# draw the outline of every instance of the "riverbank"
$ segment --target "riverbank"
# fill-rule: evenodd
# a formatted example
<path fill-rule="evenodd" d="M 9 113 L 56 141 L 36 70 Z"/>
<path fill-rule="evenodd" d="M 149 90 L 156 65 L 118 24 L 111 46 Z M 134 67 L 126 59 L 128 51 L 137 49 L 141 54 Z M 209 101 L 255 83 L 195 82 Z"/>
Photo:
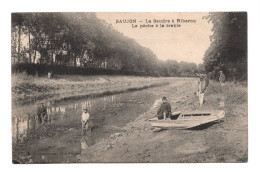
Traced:
<path fill-rule="evenodd" d="M 168 85 L 164 87 L 164 90 L 160 90 L 159 94 L 168 95 L 172 107 L 172 111 L 190 111 L 199 109 L 201 110 L 223 110 L 227 113 L 223 121 L 204 128 L 189 130 L 163 130 L 158 132 L 148 124 L 144 120 L 155 115 L 160 102 L 158 101 L 145 113 L 141 115 L 132 122 L 123 127 L 123 132 L 116 133 L 91 146 L 86 148 L 78 157 L 78 162 L 247 162 L 248 158 L 248 103 L 247 99 L 248 91 L 247 87 L 237 84 L 231 83 L 227 83 L 225 87 L 221 87 L 217 82 L 212 81 L 205 95 L 206 102 L 201 109 L 199 108 L 198 99 L 194 94 L 197 84 L 194 79 L 194 82 L 190 81 L 184 82 L 180 85 Z"/>
<path fill-rule="evenodd" d="M 13 158 L 13 163 L 53 163 L 78 162 L 76 156 L 79 155 L 84 147 L 90 146 L 97 143 L 101 140 L 108 137 L 112 134 L 122 131 L 124 126 L 133 121 L 141 114 L 148 111 L 153 104 L 155 100 L 160 99 L 162 95 L 167 96 L 165 90 L 165 86 L 155 87 L 147 89 L 107 96 L 81 99 L 50 102 L 47 105 L 47 112 L 49 121 L 45 127 L 43 127 L 35 120 L 38 104 L 31 104 L 20 106 L 13 106 L 12 113 Z M 91 115 L 89 126 L 92 132 L 91 137 L 85 138 L 81 134 L 81 122 L 80 124 L 82 110 L 84 107 L 88 108 Z M 193 82 L 194 79 L 186 78 L 169 78 L 174 86 L 180 86 L 187 82 Z"/>
<path fill-rule="evenodd" d="M 150 77 L 128 76 L 109 76 L 105 75 L 95 76 L 65 75 L 57 75 L 53 78 L 49 79 L 45 77 L 35 77 L 27 75 L 24 72 L 19 74 L 12 74 L 12 102 L 16 104 L 24 104 L 32 102 L 44 100 L 44 101 L 51 100 L 60 100 L 77 98 L 90 97 L 100 96 L 119 93 L 130 91 L 139 90 L 157 86 L 166 85 L 173 81 L 172 78 L 158 78 Z"/>

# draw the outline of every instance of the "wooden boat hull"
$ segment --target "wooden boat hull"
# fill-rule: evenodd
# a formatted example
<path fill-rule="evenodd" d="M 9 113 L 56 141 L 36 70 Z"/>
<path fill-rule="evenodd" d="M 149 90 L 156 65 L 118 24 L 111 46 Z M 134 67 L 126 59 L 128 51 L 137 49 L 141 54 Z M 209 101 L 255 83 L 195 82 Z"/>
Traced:
<path fill-rule="evenodd" d="M 178 118 L 175 120 L 168 119 L 164 120 L 158 120 L 158 118 L 152 118 L 147 120 L 147 122 L 151 124 L 152 126 L 160 128 L 173 128 L 186 129 L 195 127 L 201 125 L 209 123 L 220 119 L 224 118 L 226 112 L 219 110 L 218 111 L 206 112 L 185 113 L 180 114 Z"/>

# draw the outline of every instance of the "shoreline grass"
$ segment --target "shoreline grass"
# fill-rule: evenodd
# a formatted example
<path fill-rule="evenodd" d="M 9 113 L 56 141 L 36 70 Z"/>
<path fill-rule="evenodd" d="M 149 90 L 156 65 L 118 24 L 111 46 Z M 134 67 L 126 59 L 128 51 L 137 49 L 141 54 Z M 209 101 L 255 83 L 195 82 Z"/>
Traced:
<path fill-rule="evenodd" d="M 37 101 L 46 100 L 60 100 L 77 98 L 90 97 L 96 97 L 104 95 L 118 94 L 119 93 L 137 90 L 164 85 L 167 85 L 174 80 L 171 78 L 156 78 L 152 77 L 130 76 L 108 76 L 104 75 L 96 76 L 65 75 L 58 75 L 51 79 L 45 77 L 41 77 L 37 78 L 32 76 L 29 76 L 24 73 L 12 75 L 12 103 L 17 104 L 26 104 Z"/>

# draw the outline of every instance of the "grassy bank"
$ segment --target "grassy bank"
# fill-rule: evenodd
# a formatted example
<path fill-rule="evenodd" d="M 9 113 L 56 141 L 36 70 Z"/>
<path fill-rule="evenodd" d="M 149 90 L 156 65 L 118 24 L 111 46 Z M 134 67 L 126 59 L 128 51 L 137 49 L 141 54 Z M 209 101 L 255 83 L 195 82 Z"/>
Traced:
<path fill-rule="evenodd" d="M 87 96 L 94 96 L 117 93 L 147 88 L 157 86 L 164 84 L 168 84 L 171 80 L 168 78 L 138 77 L 139 76 L 110 76 L 106 75 L 94 76 L 67 75 L 57 75 L 53 78 L 49 79 L 45 77 L 35 77 L 23 73 L 19 74 L 12 74 L 12 99 L 13 103 L 26 103 L 40 100 L 45 99 L 54 99 L 56 100 L 77 97 L 76 98 Z"/>
<path fill-rule="evenodd" d="M 156 132 L 149 124 L 145 123 L 145 119 L 149 118 L 155 115 L 160 102 L 158 102 L 147 112 L 139 116 L 134 122 L 130 123 L 123 128 L 123 132 L 115 134 L 92 146 L 83 151 L 81 155 L 78 157 L 80 162 L 247 162 L 248 158 L 248 116 L 247 87 L 237 84 L 231 83 L 227 83 L 225 87 L 220 87 L 219 83 L 212 81 L 205 95 L 206 101 L 202 108 L 199 107 L 198 97 L 194 95 L 197 85 L 196 80 L 185 82 L 181 85 L 168 85 L 160 93 L 165 95 L 169 98 L 173 111 L 214 110 L 224 110 L 226 113 L 224 120 L 207 127 L 189 130 L 164 130 L 160 132 Z M 155 87 L 154 91 L 158 91 Z"/>

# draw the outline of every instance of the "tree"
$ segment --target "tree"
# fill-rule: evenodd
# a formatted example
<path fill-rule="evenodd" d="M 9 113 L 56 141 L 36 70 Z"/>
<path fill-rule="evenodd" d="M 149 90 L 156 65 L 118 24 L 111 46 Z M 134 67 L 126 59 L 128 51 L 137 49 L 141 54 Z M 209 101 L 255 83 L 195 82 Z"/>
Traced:
<path fill-rule="evenodd" d="M 17 59 L 18 61 L 16 62 L 20 63 L 21 49 L 21 36 L 22 28 L 24 20 L 24 17 L 22 13 L 12 13 L 12 27 L 15 32 L 17 27 L 18 27 L 18 46 Z"/>
<path fill-rule="evenodd" d="M 111 24 L 106 23 L 105 21 L 98 18 L 95 13 L 14 13 L 12 16 L 12 57 L 14 58 L 14 62 L 21 63 L 27 62 L 32 63 L 40 62 L 40 64 L 71 66 L 77 67 L 79 62 L 81 67 L 101 68 L 119 70 L 125 72 L 145 75 L 166 76 L 188 75 L 191 76 L 197 68 L 196 64 L 183 62 L 179 63 L 175 61 L 171 60 L 164 62 L 158 59 L 156 55 L 149 49 L 140 45 L 134 40 L 124 35 L 113 28 Z M 21 35 L 26 35 L 28 38 L 28 46 L 21 50 Z M 22 53 L 29 53 L 29 60 L 20 61 Z"/>
<path fill-rule="evenodd" d="M 211 41 L 211 45 L 205 53 L 204 58 L 204 64 L 206 72 L 211 73 L 212 77 L 216 79 L 220 70 L 224 71 L 224 72 L 229 80 L 247 80 L 247 12 L 224 12 L 226 13 L 221 12 L 222 13 L 211 13 L 207 16 L 203 18 L 213 23 L 213 35 L 210 36 Z"/>

